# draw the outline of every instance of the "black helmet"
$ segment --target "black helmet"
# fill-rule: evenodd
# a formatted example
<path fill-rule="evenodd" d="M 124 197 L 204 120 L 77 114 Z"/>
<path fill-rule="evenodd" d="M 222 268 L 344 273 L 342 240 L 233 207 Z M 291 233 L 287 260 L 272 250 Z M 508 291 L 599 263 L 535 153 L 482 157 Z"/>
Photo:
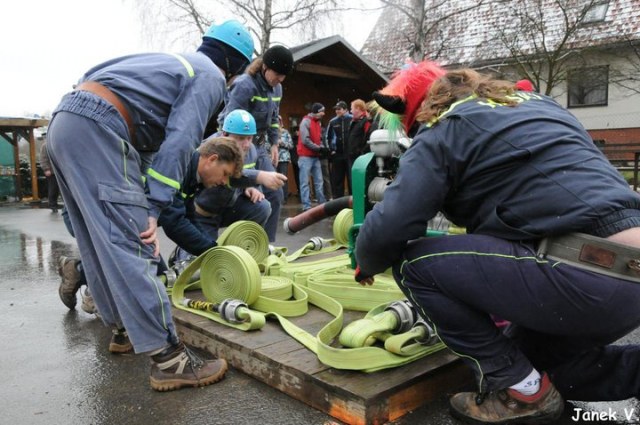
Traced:
<path fill-rule="evenodd" d="M 262 58 L 265 65 L 269 68 L 280 74 L 289 75 L 293 70 L 293 55 L 289 49 L 281 45 L 277 45 L 271 47 L 265 51 Z"/>

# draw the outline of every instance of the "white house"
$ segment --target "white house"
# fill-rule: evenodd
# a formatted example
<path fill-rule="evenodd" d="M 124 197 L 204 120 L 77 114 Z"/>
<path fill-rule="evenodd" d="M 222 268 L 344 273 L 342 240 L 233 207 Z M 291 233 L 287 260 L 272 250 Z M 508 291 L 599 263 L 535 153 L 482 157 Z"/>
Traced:
<path fill-rule="evenodd" d="M 595 139 L 604 139 L 608 143 L 640 143 L 640 0 L 404 0 L 385 10 L 363 46 L 362 54 L 388 74 L 399 68 L 408 58 L 433 60 L 446 67 L 471 67 L 483 72 L 492 72 L 508 80 L 530 79 L 540 92 L 550 95 L 577 116 Z"/>

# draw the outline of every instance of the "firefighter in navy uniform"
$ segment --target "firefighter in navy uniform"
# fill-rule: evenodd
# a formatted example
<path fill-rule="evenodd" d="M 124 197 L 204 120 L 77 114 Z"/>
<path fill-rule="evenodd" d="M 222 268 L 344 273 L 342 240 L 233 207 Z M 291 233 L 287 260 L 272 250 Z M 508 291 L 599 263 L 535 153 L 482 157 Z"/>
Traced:
<path fill-rule="evenodd" d="M 445 71 L 428 62 L 410 66 L 401 72 L 429 74 L 415 100 L 392 82 L 374 97 L 381 106 L 405 117 L 405 131 L 416 120 L 424 124 L 401 159 L 398 174 L 363 223 L 356 242 L 356 281 L 372 285 L 374 275 L 392 267 L 396 282 L 424 319 L 431 323 L 442 341 L 475 371 L 478 393 L 459 393 L 450 398 L 451 414 L 472 423 L 552 423 L 563 413 L 563 399 L 593 401 L 622 400 L 640 395 L 640 346 L 611 344 L 640 325 L 640 274 L 632 268 L 640 256 L 640 198 L 600 152 L 578 120 L 549 97 L 515 90 L 513 83 L 495 80 L 471 70 Z M 439 211 L 456 224 L 467 228 L 467 235 L 424 238 L 428 220 Z M 493 324 L 491 312 L 513 323 L 504 333 Z"/>
<path fill-rule="evenodd" d="M 236 21 L 227 21 L 209 28 L 197 53 L 179 55 L 165 54 L 138 54 L 114 59 L 94 67 L 83 76 L 73 92 L 65 95 L 55 111 L 49 129 L 49 152 L 78 244 L 88 284 L 104 323 L 115 328 L 125 327 L 136 353 L 148 353 L 151 357 L 151 387 L 160 391 L 211 384 L 222 379 L 227 368 L 224 359 L 205 360 L 190 351 L 179 341 L 171 313 L 171 305 L 163 284 L 156 276 L 159 258 L 159 247 L 156 233 L 158 216 L 171 202 L 185 175 L 191 154 L 202 140 L 206 124 L 224 99 L 227 81 L 244 70 L 253 53 L 253 41 L 246 28 Z M 228 172 L 231 164 L 223 167 Z"/>

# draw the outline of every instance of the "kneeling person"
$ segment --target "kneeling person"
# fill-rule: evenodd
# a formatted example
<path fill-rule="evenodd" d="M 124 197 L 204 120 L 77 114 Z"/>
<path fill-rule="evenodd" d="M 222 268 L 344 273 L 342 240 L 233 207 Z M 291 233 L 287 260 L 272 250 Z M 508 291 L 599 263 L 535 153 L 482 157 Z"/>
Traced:
<path fill-rule="evenodd" d="M 223 122 L 222 135 L 234 139 L 244 154 L 244 163 L 242 177 L 231 181 L 231 186 L 213 188 L 202 191 L 195 200 L 196 220 L 211 236 L 217 238 L 219 229 L 230 225 L 239 220 L 246 220 L 253 221 L 264 227 L 271 214 L 271 205 L 263 193 L 262 186 L 274 190 L 280 188 L 287 179 L 285 175 L 275 172 L 258 170 L 255 168 L 258 155 L 256 147 L 252 142 L 256 131 L 256 123 L 252 115 L 246 111 L 238 109 L 229 113 Z"/>
<path fill-rule="evenodd" d="M 176 234 L 175 238 L 168 234 L 179 246 L 169 263 L 187 260 L 192 255 L 199 255 L 216 244 L 219 229 L 240 220 L 254 221 L 264 227 L 271 213 L 271 206 L 258 186 L 263 185 L 272 189 L 276 189 L 282 186 L 286 180 L 285 176 L 279 173 L 256 170 L 255 165 L 257 157 L 257 151 L 251 140 L 256 132 L 255 120 L 252 115 L 243 110 L 233 110 L 225 119 L 223 126 L 223 131 L 207 139 L 206 143 L 213 138 L 228 138 L 234 141 L 244 155 L 244 163 L 241 177 L 231 179 L 229 185 L 210 187 L 195 193 L 191 200 L 187 201 L 189 205 L 189 216 L 193 226 L 202 234 L 198 237 L 203 241 L 196 246 L 192 243 L 179 243 L 177 239 L 186 237 L 183 229 L 171 229 L 171 233 Z"/>
<path fill-rule="evenodd" d="M 203 230 L 197 222 L 194 201 L 202 191 L 219 187 L 226 187 L 230 178 L 238 179 L 241 175 L 243 162 L 243 153 L 236 142 L 230 138 L 224 137 L 209 137 L 193 154 L 181 186 L 182 191 L 176 193 L 170 207 L 166 208 L 159 217 L 159 224 L 170 239 L 177 244 L 176 250 L 169 260 L 170 267 L 176 261 L 187 259 L 190 255 L 197 256 L 217 245 L 216 239 Z M 232 167 L 224 165 L 227 161 Z"/>

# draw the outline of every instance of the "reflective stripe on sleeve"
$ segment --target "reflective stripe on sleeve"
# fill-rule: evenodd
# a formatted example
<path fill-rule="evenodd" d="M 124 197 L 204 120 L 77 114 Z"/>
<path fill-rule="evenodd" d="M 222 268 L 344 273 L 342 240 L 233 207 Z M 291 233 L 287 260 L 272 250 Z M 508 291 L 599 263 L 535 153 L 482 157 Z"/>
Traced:
<path fill-rule="evenodd" d="M 177 190 L 180 190 L 180 183 L 161 174 L 157 172 L 151 168 L 147 169 L 147 174 L 151 177 L 160 182 Z"/>
<path fill-rule="evenodd" d="M 178 54 L 172 53 L 168 53 L 178 59 L 183 65 L 186 69 L 188 74 L 191 78 L 195 76 L 195 72 L 191 64 L 182 56 Z"/>

